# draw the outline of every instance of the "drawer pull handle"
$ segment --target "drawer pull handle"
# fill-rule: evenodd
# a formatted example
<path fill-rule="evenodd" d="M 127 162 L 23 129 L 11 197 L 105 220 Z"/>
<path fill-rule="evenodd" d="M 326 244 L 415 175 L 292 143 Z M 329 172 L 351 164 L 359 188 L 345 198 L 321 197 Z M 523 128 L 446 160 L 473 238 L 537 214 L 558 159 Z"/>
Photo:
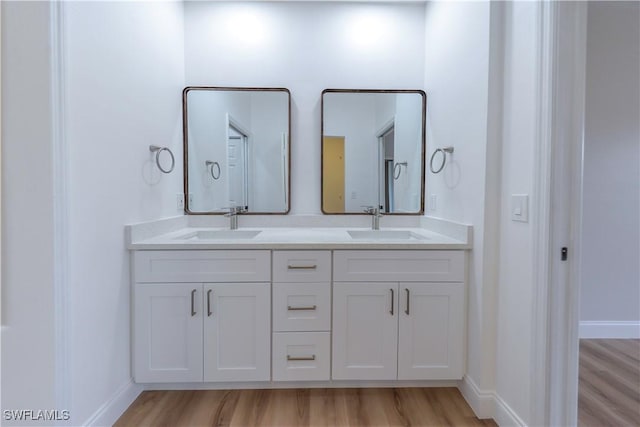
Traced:
<path fill-rule="evenodd" d="M 390 315 L 393 316 L 394 316 L 394 291 L 391 287 L 390 289 L 391 299 L 391 304 Z"/>
<path fill-rule="evenodd" d="M 300 306 L 302 307 L 287 306 L 287 309 L 290 311 L 312 311 L 317 309 L 317 306 L 315 305 L 311 305 L 313 306 Z"/>
<path fill-rule="evenodd" d="M 287 269 L 288 268 L 290 270 L 315 270 L 317 267 L 317 265 L 299 266 L 288 265 Z"/>
<path fill-rule="evenodd" d="M 293 357 L 289 355 L 287 355 L 287 361 L 314 361 L 316 358 L 316 356 L 314 355 L 303 357 Z"/>
<path fill-rule="evenodd" d="M 191 315 L 192 317 L 196 315 L 197 314 L 195 310 L 195 297 L 196 289 L 193 289 L 191 292 Z"/>
<path fill-rule="evenodd" d="M 211 303 L 210 298 L 212 291 L 210 288 L 207 292 L 207 313 L 209 318 L 212 314 L 211 307 Z"/>
<path fill-rule="evenodd" d="M 406 307 L 405 314 L 408 315 L 410 314 L 410 292 L 408 288 L 405 288 L 406 294 Z"/>

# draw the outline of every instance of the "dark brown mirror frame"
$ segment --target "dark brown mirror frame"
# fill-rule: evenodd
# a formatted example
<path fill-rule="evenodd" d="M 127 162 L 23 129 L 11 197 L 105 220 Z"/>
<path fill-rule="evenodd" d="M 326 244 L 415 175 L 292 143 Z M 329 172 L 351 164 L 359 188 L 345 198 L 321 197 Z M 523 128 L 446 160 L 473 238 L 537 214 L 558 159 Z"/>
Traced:
<path fill-rule="evenodd" d="M 243 212 L 242 215 L 286 215 L 290 212 L 291 206 L 291 94 L 288 88 L 265 88 L 243 87 L 228 87 L 206 86 L 186 86 L 182 92 L 183 118 L 183 184 L 185 213 L 189 215 L 224 215 L 224 212 L 193 212 L 190 210 L 188 193 L 188 142 L 187 95 L 189 91 L 194 90 L 223 91 L 248 91 L 275 92 L 286 92 L 288 99 L 288 133 L 287 137 L 288 149 L 287 180 L 287 209 L 283 212 Z"/>
<path fill-rule="evenodd" d="M 401 89 L 397 90 L 389 89 L 323 89 L 321 99 L 321 131 L 320 135 L 321 153 L 321 183 L 320 202 L 322 213 L 326 215 L 370 215 L 365 212 L 349 212 L 339 213 L 325 212 L 323 204 L 323 196 L 324 188 L 322 173 L 324 166 L 323 142 L 324 136 L 324 95 L 328 93 L 390 93 L 394 94 L 409 93 L 420 94 L 422 97 L 422 103 L 421 162 L 422 166 L 421 171 L 421 180 L 420 207 L 419 211 L 414 213 L 386 213 L 383 215 L 414 216 L 424 214 L 425 182 L 425 172 L 426 132 L 426 93 L 422 90 L 409 90 Z"/>

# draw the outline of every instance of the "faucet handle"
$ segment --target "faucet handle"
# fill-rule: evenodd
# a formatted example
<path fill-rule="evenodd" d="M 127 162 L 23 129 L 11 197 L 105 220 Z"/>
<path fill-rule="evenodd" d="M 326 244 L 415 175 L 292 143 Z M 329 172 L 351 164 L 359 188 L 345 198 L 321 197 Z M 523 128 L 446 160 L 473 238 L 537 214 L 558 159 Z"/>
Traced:
<path fill-rule="evenodd" d="M 383 215 L 381 212 L 380 208 L 376 206 L 362 206 L 364 209 L 365 207 L 364 212 L 378 217 L 382 217 Z"/>
<path fill-rule="evenodd" d="M 226 215 L 227 217 L 236 215 L 247 212 L 249 210 L 244 206 L 231 206 L 229 207 L 223 207 L 220 209 L 228 210 L 228 213 L 225 213 L 225 217 Z"/>
<path fill-rule="evenodd" d="M 229 211 L 224 215 L 227 216 L 227 217 L 235 215 L 238 213 L 238 207 L 234 206 L 230 206 L 228 207 L 223 207 L 220 209 L 225 210 Z"/>

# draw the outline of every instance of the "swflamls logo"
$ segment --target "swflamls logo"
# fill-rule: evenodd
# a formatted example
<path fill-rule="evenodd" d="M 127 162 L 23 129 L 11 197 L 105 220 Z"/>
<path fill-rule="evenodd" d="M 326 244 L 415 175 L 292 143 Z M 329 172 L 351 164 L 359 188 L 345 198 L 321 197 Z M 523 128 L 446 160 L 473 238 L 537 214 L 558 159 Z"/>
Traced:
<path fill-rule="evenodd" d="M 3 417 L 5 421 L 65 421 L 70 420 L 70 411 L 66 410 L 44 410 L 21 409 L 17 410 L 3 410 Z"/>

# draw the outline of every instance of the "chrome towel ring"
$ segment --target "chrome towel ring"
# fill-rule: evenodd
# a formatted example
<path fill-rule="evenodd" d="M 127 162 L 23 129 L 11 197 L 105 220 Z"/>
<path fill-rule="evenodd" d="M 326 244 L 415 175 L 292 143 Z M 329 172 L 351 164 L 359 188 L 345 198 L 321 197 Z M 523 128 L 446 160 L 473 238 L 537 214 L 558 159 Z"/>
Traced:
<path fill-rule="evenodd" d="M 404 166 L 407 167 L 408 163 L 406 162 L 398 162 L 394 165 L 393 176 L 394 180 L 396 180 L 399 178 L 402 171 L 402 167 L 400 166 Z"/>
<path fill-rule="evenodd" d="M 431 157 L 430 162 L 430 169 L 432 173 L 436 174 L 442 171 L 445 165 L 446 161 L 447 153 L 451 154 L 455 151 L 453 147 L 445 147 L 443 148 L 439 148 L 435 150 Z M 442 153 L 442 161 L 440 166 L 436 169 L 434 169 L 434 160 L 438 152 Z"/>
<path fill-rule="evenodd" d="M 154 145 L 150 145 L 149 150 L 156 153 L 155 158 L 156 164 L 160 171 L 166 174 L 170 173 L 174 170 L 175 164 L 175 160 L 174 156 L 172 152 L 169 148 L 165 147 L 161 147 Z M 159 157 L 161 152 L 167 151 L 171 158 L 171 165 L 169 169 L 164 169 L 161 165 Z"/>
<path fill-rule="evenodd" d="M 218 180 L 220 177 L 221 171 L 219 163 L 215 161 L 207 160 L 206 162 L 205 160 L 206 167 L 210 169 L 210 173 L 212 177 L 214 180 Z M 214 171 L 217 170 L 217 173 Z"/>

